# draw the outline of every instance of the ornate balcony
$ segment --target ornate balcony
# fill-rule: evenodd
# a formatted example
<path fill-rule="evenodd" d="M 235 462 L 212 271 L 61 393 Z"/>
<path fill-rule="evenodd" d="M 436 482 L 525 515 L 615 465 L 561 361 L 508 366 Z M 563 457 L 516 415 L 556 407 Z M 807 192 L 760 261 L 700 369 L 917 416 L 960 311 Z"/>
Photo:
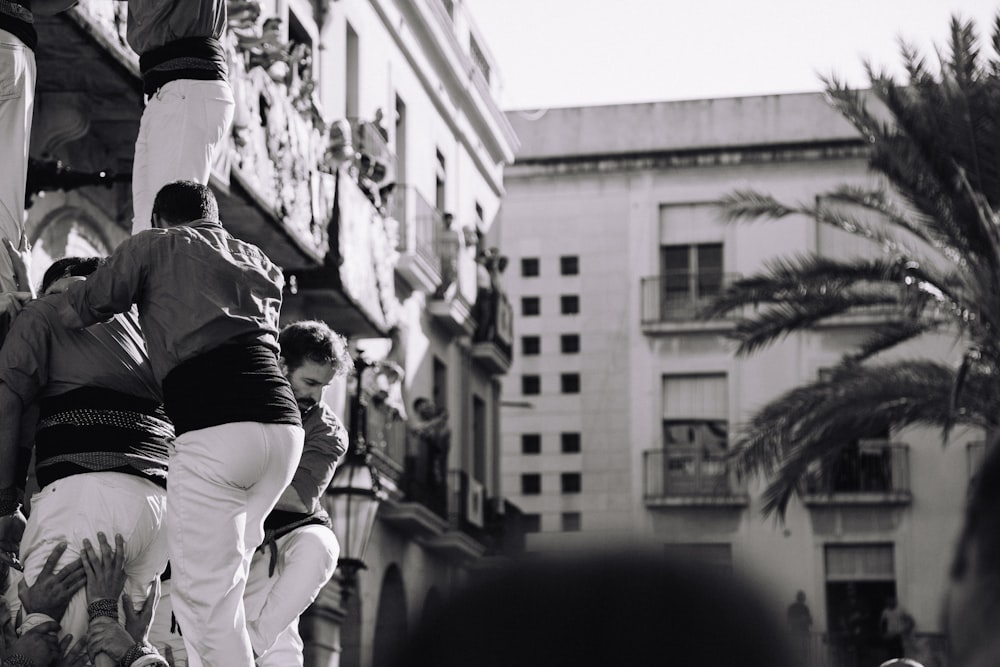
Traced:
<path fill-rule="evenodd" d="M 473 341 L 472 355 L 474 360 L 493 374 L 505 374 L 510 368 L 512 357 L 513 327 L 513 309 L 507 296 L 501 291 L 490 291 L 480 290 L 474 310 L 477 325 Z"/>
<path fill-rule="evenodd" d="M 459 264 L 461 260 L 462 238 L 457 231 L 446 228 L 446 219 L 442 218 L 442 227 L 438 232 L 435 244 L 441 267 L 441 282 L 428 301 L 428 312 L 444 329 L 458 336 L 469 336 L 473 334 L 475 325 L 472 315 L 473 306 L 463 295 L 459 283 Z"/>
<path fill-rule="evenodd" d="M 902 443 L 894 443 L 884 440 L 862 440 L 856 445 L 847 447 L 833 463 L 815 467 L 807 477 L 804 501 L 807 505 L 906 505 L 912 501 L 909 479 L 909 446 Z"/>
<path fill-rule="evenodd" d="M 647 507 L 697 505 L 720 506 L 743 506 L 748 502 L 746 493 L 735 485 L 728 463 L 723 455 L 710 452 L 707 448 L 696 446 L 672 446 L 666 449 L 644 451 L 644 494 Z"/>

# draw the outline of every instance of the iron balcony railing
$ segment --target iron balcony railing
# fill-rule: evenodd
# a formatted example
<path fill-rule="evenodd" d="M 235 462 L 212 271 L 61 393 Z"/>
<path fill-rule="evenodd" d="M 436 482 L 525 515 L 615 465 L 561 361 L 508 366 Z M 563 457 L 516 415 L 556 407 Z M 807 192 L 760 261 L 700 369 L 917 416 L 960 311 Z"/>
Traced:
<path fill-rule="evenodd" d="M 391 211 L 392 216 L 399 224 L 399 242 L 396 250 L 405 255 L 414 255 L 421 258 L 439 278 L 442 272 L 442 262 L 439 252 L 438 243 L 445 230 L 443 215 L 426 200 L 413 186 L 398 183 L 392 194 Z"/>
<path fill-rule="evenodd" d="M 895 443 L 884 440 L 864 440 L 845 449 L 835 461 L 820 467 L 809 474 L 806 481 L 807 493 L 811 495 L 865 494 L 910 494 L 909 465 L 909 446 L 902 443 Z"/>
<path fill-rule="evenodd" d="M 644 451 L 644 491 L 647 501 L 685 497 L 705 498 L 737 496 L 741 494 L 734 483 L 729 464 L 723 454 L 711 452 L 700 446 L 673 446 L 666 449 Z"/>
<path fill-rule="evenodd" d="M 380 473 L 390 478 L 398 485 L 403 478 L 405 472 L 407 441 L 406 422 L 400 420 L 394 412 L 386 407 L 377 405 L 369 405 L 365 412 L 367 440 L 374 464 Z"/>
<path fill-rule="evenodd" d="M 650 324 L 693 321 L 699 318 L 701 313 L 723 290 L 740 277 L 739 273 L 673 271 L 654 276 L 641 278 L 641 324 Z M 729 319 L 738 316 L 737 312 L 717 319 Z"/>

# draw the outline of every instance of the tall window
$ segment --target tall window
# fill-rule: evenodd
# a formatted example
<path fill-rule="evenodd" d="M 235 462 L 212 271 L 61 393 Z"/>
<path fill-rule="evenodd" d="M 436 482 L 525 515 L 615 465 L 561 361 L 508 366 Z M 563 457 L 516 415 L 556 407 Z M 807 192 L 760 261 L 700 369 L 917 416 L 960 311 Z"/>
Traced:
<path fill-rule="evenodd" d="M 541 493 L 541 475 L 538 473 L 527 473 L 521 475 L 521 495 L 537 495 Z"/>
<path fill-rule="evenodd" d="M 486 481 L 487 441 L 487 411 L 485 402 L 479 395 L 473 395 L 472 402 L 473 435 L 472 472 L 474 478 L 481 483 Z"/>
<path fill-rule="evenodd" d="M 564 354 L 575 354 L 580 352 L 580 336 L 577 334 L 564 334 L 560 336 L 560 351 Z"/>
<path fill-rule="evenodd" d="M 346 29 L 345 83 L 346 87 L 345 96 L 346 112 L 347 118 L 354 119 L 360 115 L 359 108 L 360 55 L 358 35 L 351 25 L 347 22 Z"/>
<path fill-rule="evenodd" d="M 447 171 L 445 158 L 441 150 L 436 150 L 436 157 L 435 188 L 435 208 L 440 212 L 446 211 L 446 201 Z"/>
<path fill-rule="evenodd" d="M 581 473 L 574 472 L 572 473 L 561 473 L 560 477 L 561 487 L 561 492 L 564 494 L 573 494 L 580 493 L 582 485 L 581 478 Z"/>
<path fill-rule="evenodd" d="M 539 259 L 536 257 L 526 257 L 521 259 L 521 277 L 537 277 L 540 273 L 540 268 Z"/>
<path fill-rule="evenodd" d="M 561 435 L 561 449 L 562 453 L 579 453 L 581 450 L 581 434 L 578 432 L 563 432 Z"/>
<path fill-rule="evenodd" d="M 537 395 L 541 393 L 541 379 L 539 375 L 533 374 L 528 375 L 522 375 L 522 395 Z"/>
<path fill-rule="evenodd" d="M 448 404 L 448 395 L 447 366 L 443 360 L 434 355 L 432 365 L 432 398 L 437 408 L 447 408 Z"/>
<path fill-rule="evenodd" d="M 690 245 L 661 245 L 661 297 L 662 319 L 667 320 L 690 319 L 713 298 L 720 293 L 723 285 L 723 245 L 719 243 Z"/>
<path fill-rule="evenodd" d="M 541 435 L 537 433 L 526 433 L 521 435 L 521 448 L 522 454 L 539 454 L 541 451 Z"/>
<path fill-rule="evenodd" d="M 568 315 L 580 313 L 580 299 L 578 295 L 562 295 L 560 298 L 560 302 L 561 314 Z"/>
<path fill-rule="evenodd" d="M 576 394 L 580 393 L 581 379 L 579 373 L 564 373 L 560 375 L 561 391 L 564 394 Z"/>
<path fill-rule="evenodd" d="M 667 495 L 699 494 L 704 495 L 723 494 L 729 491 L 728 477 L 725 459 L 728 452 L 728 382 L 725 374 L 706 374 L 702 375 L 669 375 L 663 377 L 663 481 Z"/>
<path fill-rule="evenodd" d="M 541 337 L 534 335 L 529 336 L 522 336 L 521 342 L 522 344 L 522 355 L 527 356 L 532 356 L 540 354 L 541 342 Z"/>
<path fill-rule="evenodd" d="M 535 316 L 540 314 L 540 297 L 522 297 L 521 302 L 521 312 L 522 316 Z"/>
<path fill-rule="evenodd" d="M 561 275 L 579 275 L 579 257 L 574 255 L 575 256 L 560 256 L 560 271 Z"/>
<path fill-rule="evenodd" d="M 408 175 L 407 168 L 407 142 L 408 138 L 407 133 L 408 128 L 407 119 L 407 110 L 406 105 L 403 99 L 397 95 L 395 99 L 396 118 L 395 125 L 395 133 L 396 179 L 399 184 L 406 184 Z M 401 219 L 405 219 L 404 215 Z"/>

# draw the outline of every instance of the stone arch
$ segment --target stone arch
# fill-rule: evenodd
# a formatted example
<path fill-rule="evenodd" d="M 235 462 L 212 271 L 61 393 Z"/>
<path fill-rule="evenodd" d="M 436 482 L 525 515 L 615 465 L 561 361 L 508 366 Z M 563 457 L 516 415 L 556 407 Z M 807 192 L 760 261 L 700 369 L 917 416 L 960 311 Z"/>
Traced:
<path fill-rule="evenodd" d="M 39 285 L 46 269 L 54 260 L 68 256 L 104 256 L 110 254 L 113 246 L 101 224 L 85 211 L 75 206 L 64 206 L 49 213 L 35 228 L 29 239 L 32 246 L 32 255 L 31 280 L 33 285 Z"/>
<path fill-rule="evenodd" d="M 400 568 L 393 563 L 386 571 L 383 577 L 377 612 L 373 645 L 372 667 L 386 667 L 397 649 L 406 637 L 408 631 L 406 595 Z"/>

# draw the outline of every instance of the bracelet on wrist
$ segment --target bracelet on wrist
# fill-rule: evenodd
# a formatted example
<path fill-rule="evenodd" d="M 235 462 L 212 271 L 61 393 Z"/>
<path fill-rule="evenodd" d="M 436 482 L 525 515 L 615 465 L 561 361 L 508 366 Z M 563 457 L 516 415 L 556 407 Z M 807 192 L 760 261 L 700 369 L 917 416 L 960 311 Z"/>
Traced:
<path fill-rule="evenodd" d="M 8 487 L 6 488 L 0 488 L 0 516 L 8 516 L 13 514 L 19 510 L 21 505 L 19 490 L 15 487 Z"/>
<path fill-rule="evenodd" d="M 122 657 L 118 662 L 119 667 L 129 667 L 135 662 L 141 658 L 148 655 L 156 655 L 156 650 L 144 642 L 140 642 L 133 645 Z"/>
<path fill-rule="evenodd" d="M 118 620 L 118 605 L 117 600 L 108 598 L 94 600 L 88 603 L 87 610 L 88 616 L 90 621 L 100 617 L 109 617 Z"/>
<path fill-rule="evenodd" d="M 34 661 L 27 657 L 19 654 L 11 654 L 2 659 L 2 667 L 36 667 Z"/>

